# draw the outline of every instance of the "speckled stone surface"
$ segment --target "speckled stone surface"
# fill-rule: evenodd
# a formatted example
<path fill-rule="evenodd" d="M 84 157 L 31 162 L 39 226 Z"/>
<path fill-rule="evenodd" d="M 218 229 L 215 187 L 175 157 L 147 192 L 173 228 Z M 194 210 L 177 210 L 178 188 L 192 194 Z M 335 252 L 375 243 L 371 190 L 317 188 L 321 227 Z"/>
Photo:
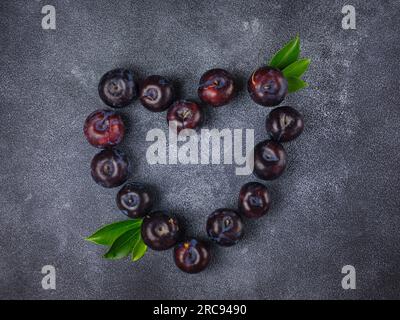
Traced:
<path fill-rule="evenodd" d="M 30 1 L 0 1 L 0 249 L 0 298 L 22 299 L 174 299 L 179 298 L 196 299 L 341 299 L 400 298 L 400 219 L 399 174 L 400 152 L 399 59 L 400 45 L 398 29 L 400 5 L 396 0 L 378 2 L 352 1 L 357 13 L 357 30 L 342 30 L 341 25 L 343 1 L 117 1 Z M 288 169 L 280 179 L 266 183 L 272 192 L 273 206 L 270 215 L 256 221 L 246 222 L 246 235 L 243 241 L 231 248 L 214 248 L 211 268 L 198 275 L 185 275 L 174 266 L 171 252 L 149 252 L 136 265 L 126 259 L 114 262 L 102 260 L 104 249 L 82 240 L 101 225 L 125 218 L 117 211 L 114 199 L 117 190 L 106 190 L 96 185 L 90 177 L 89 164 L 96 150 L 87 143 L 82 133 L 83 120 L 91 111 L 104 106 L 97 95 L 97 83 L 102 74 L 115 67 L 131 67 L 141 79 L 151 74 L 161 74 L 174 80 L 182 97 L 196 99 L 196 85 L 201 74 L 209 68 L 221 67 L 231 71 L 239 80 L 242 90 L 230 106 L 208 110 L 207 128 L 254 128 L 256 141 L 265 139 L 264 120 L 270 109 L 253 104 L 244 89 L 247 76 L 296 33 L 301 35 L 303 56 L 312 58 L 312 64 L 305 78 L 310 84 L 309 88 L 288 97 L 284 103 L 297 107 L 304 115 L 306 126 L 302 137 L 285 145 L 289 156 Z M 145 140 L 147 130 L 157 127 L 166 128 L 165 113 L 151 114 L 136 101 L 133 106 L 121 110 L 129 123 L 129 132 L 121 148 L 131 156 L 134 169 L 132 180 L 146 182 L 156 187 L 159 194 L 157 208 L 169 210 L 185 221 L 188 235 L 204 237 L 206 216 L 217 207 L 235 207 L 241 185 L 256 178 L 235 176 L 233 165 L 148 165 L 144 155 L 150 143 Z M 56 7 L 56 30 L 41 30 L 41 7 L 50 3 Z M 42 290 L 41 267 L 50 264 L 57 269 L 57 290 Z M 357 290 L 342 290 L 341 267 L 354 264 L 357 272 Z"/>

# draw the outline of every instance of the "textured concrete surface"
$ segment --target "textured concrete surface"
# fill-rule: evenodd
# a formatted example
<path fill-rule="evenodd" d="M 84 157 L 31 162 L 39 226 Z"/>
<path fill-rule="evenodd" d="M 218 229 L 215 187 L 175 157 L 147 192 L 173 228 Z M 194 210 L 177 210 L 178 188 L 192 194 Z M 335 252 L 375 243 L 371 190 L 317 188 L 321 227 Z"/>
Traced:
<path fill-rule="evenodd" d="M 357 30 L 342 30 L 341 25 L 343 1 L 120 1 L 38 1 L 0 1 L 0 160 L 0 298 L 79 299 L 221 298 L 230 299 L 400 298 L 399 168 L 400 158 L 399 58 L 400 44 L 397 27 L 400 14 L 399 1 L 366 2 L 359 0 L 351 1 L 357 11 Z M 96 150 L 88 145 L 82 134 L 82 123 L 89 112 L 104 106 L 97 95 L 97 83 L 103 73 L 115 67 L 132 67 L 141 79 L 150 74 L 161 74 L 174 80 L 182 97 L 196 98 L 196 85 L 202 73 L 212 67 L 226 68 L 235 74 L 242 86 L 252 71 L 296 33 L 301 33 L 303 55 L 313 60 L 306 77 L 311 87 L 287 98 L 286 103 L 297 107 L 305 116 L 306 130 L 299 139 L 286 145 L 289 156 L 289 167 L 280 179 L 267 184 L 272 192 L 273 208 L 269 217 L 246 224 L 246 237 L 239 245 L 228 249 L 214 248 L 212 266 L 200 275 L 186 275 L 175 267 L 170 252 L 149 252 L 136 265 L 127 260 L 112 262 L 101 259 L 103 249 L 82 240 L 101 225 L 124 218 L 116 209 L 114 198 L 117 190 L 105 190 L 90 180 L 89 163 Z M 188 234 L 203 237 L 206 216 L 217 207 L 235 207 L 240 185 L 255 178 L 234 176 L 234 165 L 149 166 L 144 156 L 149 143 L 145 141 L 147 129 L 165 126 L 165 114 L 150 114 L 137 102 L 122 111 L 129 123 L 129 133 L 121 148 L 129 154 L 134 164 L 133 180 L 148 182 L 159 190 L 158 207 L 175 213 L 185 221 Z M 255 105 L 243 89 L 231 106 L 208 110 L 207 128 L 255 128 L 256 142 L 265 138 L 264 121 L 269 109 Z M 57 29 L 52 31 L 41 29 L 41 7 L 46 4 L 55 5 L 57 15 Z M 354 265 L 357 272 L 357 290 L 341 289 L 341 267 L 348 264 Z M 57 290 L 42 290 L 41 267 L 48 264 L 57 268 Z"/>

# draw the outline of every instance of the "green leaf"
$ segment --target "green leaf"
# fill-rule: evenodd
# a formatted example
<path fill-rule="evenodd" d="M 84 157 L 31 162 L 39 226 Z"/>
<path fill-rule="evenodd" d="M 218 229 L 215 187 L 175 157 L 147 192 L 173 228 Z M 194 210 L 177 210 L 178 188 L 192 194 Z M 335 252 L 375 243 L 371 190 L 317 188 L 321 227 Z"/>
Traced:
<path fill-rule="evenodd" d="M 291 93 L 307 87 L 308 87 L 308 84 L 302 80 L 298 78 L 293 77 L 289 77 L 288 79 L 287 77 L 288 85 L 288 92 Z"/>
<path fill-rule="evenodd" d="M 147 247 L 140 236 L 139 236 L 132 250 L 132 254 L 131 259 L 132 261 L 136 261 L 142 258 L 146 252 L 147 251 Z"/>
<path fill-rule="evenodd" d="M 309 65 L 311 60 L 309 59 L 302 59 L 297 61 L 296 61 L 291 64 L 285 68 L 284 68 L 282 72 L 285 77 L 288 78 L 290 77 L 299 78 L 304 74 L 307 69 Z"/>
<path fill-rule="evenodd" d="M 115 240 L 115 241 L 112 245 L 109 250 L 104 256 L 104 258 L 114 260 L 123 258 L 129 255 L 132 251 L 134 247 L 138 237 L 140 237 L 140 229 L 135 229 L 137 230 L 129 230 L 127 231 Z"/>
<path fill-rule="evenodd" d="M 281 49 L 273 56 L 269 63 L 270 66 L 283 70 L 283 69 L 297 60 L 299 56 L 300 52 L 300 39 L 298 35 L 295 38 L 290 41 Z"/>
<path fill-rule="evenodd" d="M 110 246 L 114 243 L 115 240 L 128 230 L 132 230 L 136 228 L 140 228 L 142 221 L 141 219 L 130 219 L 128 220 L 120 221 L 115 223 L 109 224 L 103 227 L 87 238 L 85 240 L 101 245 Z"/>

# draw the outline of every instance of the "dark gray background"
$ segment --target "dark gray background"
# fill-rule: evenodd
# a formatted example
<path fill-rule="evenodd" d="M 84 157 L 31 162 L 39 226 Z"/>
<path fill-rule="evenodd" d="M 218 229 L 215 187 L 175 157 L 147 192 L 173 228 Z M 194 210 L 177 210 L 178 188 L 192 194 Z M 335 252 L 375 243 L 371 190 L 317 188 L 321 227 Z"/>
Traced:
<path fill-rule="evenodd" d="M 398 1 L 351 1 L 357 11 L 357 30 L 343 30 L 341 9 L 348 1 L 119 1 L 30 1 L 0 1 L 0 160 L 0 247 L 0 298 L 79 299 L 87 298 L 134 299 L 166 298 L 231 299 L 399 298 L 400 278 L 399 188 L 400 136 L 399 132 L 400 114 L 398 103 L 400 61 L 399 22 L 400 6 Z M 305 115 L 306 129 L 299 139 L 286 145 L 290 164 L 281 179 L 267 183 L 274 199 L 270 216 L 246 224 L 246 238 L 234 247 L 226 249 L 215 248 L 211 267 L 199 275 L 187 275 L 175 268 L 171 252 L 149 252 L 135 265 L 127 259 L 111 262 L 100 258 L 105 249 L 82 240 L 100 226 L 124 218 L 116 209 L 114 198 L 117 190 L 106 190 L 96 185 L 90 177 L 89 164 L 97 150 L 87 144 L 82 133 L 83 120 L 91 111 L 104 106 L 97 95 L 97 83 L 102 74 L 115 67 L 131 67 L 141 79 L 151 74 L 161 74 L 174 80 L 183 98 L 196 98 L 196 86 L 202 73 L 215 66 L 232 71 L 243 87 L 250 73 L 299 31 L 302 42 L 302 55 L 313 60 L 306 78 L 311 87 L 287 97 L 285 103 L 296 107 Z M 167 209 L 185 220 L 188 234 L 203 237 L 206 216 L 217 207 L 235 207 L 240 186 L 256 178 L 235 176 L 233 165 L 200 166 L 148 165 L 145 158 L 147 129 L 158 127 L 166 128 L 165 114 L 151 114 L 137 102 L 121 112 L 129 119 L 129 132 L 121 148 L 129 154 L 134 164 L 133 180 L 149 182 L 160 190 L 158 208 Z M 208 110 L 207 128 L 255 128 L 256 142 L 265 139 L 264 120 L 270 109 L 254 104 L 243 89 L 230 106 Z M 49 263 L 57 268 L 57 290 L 41 289 L 41 267 Z M 46 4 L 55 5 L 57 12 L 57 30 L 41 29 L 41 7 Z M 348 264 L 355 265 L 357 272 L 357 290 L 341 289 L 341 267 Z"/>

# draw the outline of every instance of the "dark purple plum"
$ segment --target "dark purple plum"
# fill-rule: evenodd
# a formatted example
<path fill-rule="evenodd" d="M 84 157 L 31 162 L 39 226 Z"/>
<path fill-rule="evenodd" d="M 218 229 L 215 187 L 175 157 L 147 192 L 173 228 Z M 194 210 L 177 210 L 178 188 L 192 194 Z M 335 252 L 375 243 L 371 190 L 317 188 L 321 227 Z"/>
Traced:
<path fill-rule="evenodd" d="M 197 103 L 190 101 L 180 100 L 173 103 L 168 110 L 167 116 L 167 120 L 169 124 L 172 122 L 176 123 L 177 133 L 184 129 L 195 129 L 199 127 L 203 119 L 203 113 L 201 107 Z"/>
<path fill-rule="evenodd" d="M 116 202 L 119 209 L 126 215 L 131 218 L 139 218 L 143 217 L 148 214 L 152 207 L 153 203 L 153 197 L 148 187 L 140 183 L 128 183 L 121 188 L 118 193 L 116 198 Z"/>
<path fill-rule="evenodd" d="M 84 134 L 88 142 L 93 146 L 99 148 L 103 148 L 115 146 L 121 142 L 124 136 L 125 132 L 125 127 L 123 122 L 120 116 L 113 111 L 109 110 L 96 110 L 89 115 L 86 120 L 84 124 Z"/>
<path fill-rule="evenodd" d="M 170 216 L 164 212 L 160 211 L 152 213 L 144 218 L 141 228 L 141 235 L 144 242 L 151 249 L 159 251 L 164 250 L 171 248 L 176 244 L 179 239 L 181 232 L 177 219 Z"/>
<path fill-rule="evenodd" d="M 221 69 L 212 69 L 203 74 L 199 82 L 198 91 L 198 95 L 201 100 L 205 103 L 210 105 L 216 107 L 222 106 L 228 104 L 232 100 L 235 95 L 236 89 L 234 79 L 232 75 L 228 71 Z"/>
<path fill-rule="evenodd" d="M 179 269 L 187 273 L 198 273 L 204 270 L 208 265 L 210 261 L 210 254 L 209 247 L 205 243 L 195 239 L 191 239 L 184 242 L 181 242 L 176 245 L 174 249 L 174 259 L 175 263 Z"/>
<path fill-rule="evenodd" d="M 270 207 L 271 202 L 269 193 L 267 187 L 260 183 L 256 182 L 249 182 L 242 186 L 239 196 L 238 205 L 240 213 L 244 215 L 249 218 L 259 218 L 265 215 L 268 211 Z"/>
<path fill-rule="evenodd" d="M 131 70 L 119 68 L 110 71 L 103 75 L 99 82 L 98 89 L 100 97 L 104 103 L 111 107 L 116 108 L 120 108 L 128 106 L 133 100 L 137 94 L 137 85 L 132 71 Z"/>
<path fill-rule="evenodd" d="M 303 116 L 295 109 L 289 106 L 283 106 L 274 109 L 270 112 L 266 119 L 266 129 L 272 139 L 281 142 L 285 142 L 290 141 L 298 137 L 302 132 L 304 128 L 304 123 Z"/>
<path fill-rule="evenodd" d="M 146 78 L 143 82 L 140 89 L 139 94 L 140 101 L 143 106 L 149 110 L 153 112 L 160 112 L 166 110 L 172 104 L 174 97 L 174 92 L 172 84 L 165 78 L 161 76 L 157 75 L 153 75 Z"/>
<path fill-rule="evenodd" d="M 107 188 L 111 188 L 116 187 L 122 185 L 126 181 L 129 176 L 130 172 L 130 167 L 128 159 L 125 154 L 115 149 L 105 149 L 100 152 L 93 157 L 91 164 L 91 173 L 92 177 L 96 183 L 102 186 Z"/>
<path fill-rule="evenodd" d="M 278 178 L 282 174 L 286 167 L 287 157 L 286 153 L 282 145 L 272 140 L 266 140 L 257 144 L 254 149 L 254 168 L 253 173 L 259 178 L 265 180 L 272 180 Z"/>
<path fill-rule="evenodd" d="M 253 101 L 260 105 L 265 106 L 275 106 L 281 103 L 284 99 L 288 91 L 288 85 L 287 81 L 280 70 L 270 67 L 262 67 L 254 71 L 248 81 L 248 91 Z"/>
<path fill-rule="evenodd" d="M 206 226 L 207 233 L 210 238 L 218 244 L 222 246 L 231 246 L 235 244 L 242 238 L 243 234 L 243 225 L 242 220 L 238 213 L 235 210 L 222 208 L 224 209 L 218 209 L 209 215 Z"/>

